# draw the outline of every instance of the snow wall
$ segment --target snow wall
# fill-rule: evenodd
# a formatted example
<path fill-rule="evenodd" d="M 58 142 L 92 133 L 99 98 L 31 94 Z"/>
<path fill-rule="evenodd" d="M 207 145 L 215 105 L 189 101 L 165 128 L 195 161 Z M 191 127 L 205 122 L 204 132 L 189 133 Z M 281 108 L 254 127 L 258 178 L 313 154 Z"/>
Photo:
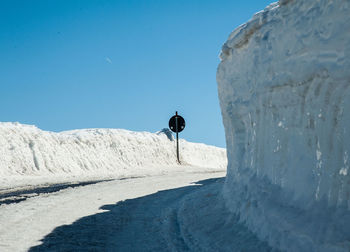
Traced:
<path fill-rule="evenodd" d="M 239 215 L 241 220 L 263 240 L 268 241 L 272 247 L 290 251 L 350 251 L 350 173 L 349 169 L 350 139 L 350 0 L 284 0 L 270 5 L 260 12 L 254 15 L 250 21 L 234 30 L 222 48 L 221 61 L 217 73 L 218 90 L 225 129 L 228 157 L 228 171 L 223 193 L 227 207 L 234 213 Z"/>
<path fill-rule="evenodd" d="M 176 142 L 170 140 L 165 132 L 152 133 L 144 132 L 135 132 L 118 129 L 89 129 L 69 131 L 59 133 L 43 131 L 34 126 L 15 123 L 0 123 L 0 174 L 2 178 L 13 175 L 30 175 L 75 174 L 79 175 L 94 174 L 110 174 L 126 176 L 131 174 L 144 175 L 141 169 L 157 173 L 157 170 L 166 171 L 168 166 L 179 166 L 176 161 Z M 227 162 L 225 149 L 203 144 L 193 143 L 180 139 L 180 159 L 183 165 L 196 166 L 218 170 L 225 170 Z"/>

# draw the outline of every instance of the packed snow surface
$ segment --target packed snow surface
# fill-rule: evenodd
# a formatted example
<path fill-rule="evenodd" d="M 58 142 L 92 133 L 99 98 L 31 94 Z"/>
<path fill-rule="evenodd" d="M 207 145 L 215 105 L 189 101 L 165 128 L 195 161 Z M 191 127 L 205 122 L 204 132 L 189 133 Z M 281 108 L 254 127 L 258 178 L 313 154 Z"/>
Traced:
<path fill-rule="evenodd" d="M 228 168 L 224 191 L 225 202 L 232 212 L 239 215 L 241 221 L 257 234 L 260 239 L 267 241 L 274 248 L 291 251 L 350 251 L 350 176 L 349 172 L 350 136 L 350 32 L 350 0 L 284 0 L 270 5 L 265 10 L 258 13 L 247 23 L 234 30 L 222 48 L 221 61 L 217 72 L 218 90 L 225 129 L 228 157 Z"/>
<path fill-rule="evenodd" d="M 180 251 L 193 250 L 191 244 L 187 245 L 183 241 L 182 229 L 189 229 L 186 221 L 179 223 L 178 218 L 179 207 L 186 196 L 203 188 L 203 195 L 196 200 L 214 200 L 216 191 L 212 187 L 221 189 L 221 183 L 216 183 L 205 189 L 204 182 L 197 182 L 201 180 L 206 180 L 224 176 L 225 172 L 207 173 L 190 173 L 185 172 L 156 176 L 150 176 L 139 178 L 118 180 L 118 179 L 94 184 L 65 189 L 50 193 L 35 191 L 37 195 L 15 204 L 0 204 L 0 252 L 49 251 Z M 193 217 L 197 213 L 196 209 L 190 208 L 189 214 Z M 202 220 L 206 221 L 205 215 Z M 218 228 L 213 227 L 212 231 Z"/>
<path fill-rule="evenodd" d="M 225 149 L 198 143 L 190 143 L 180 138 L 180 157 L 181 165 L 177 164 L 176 153 L 176 144 L 167 131 L 161 131 L 157 133 L 135 132 L 118 129 L 89 129 L 68 131 L 59 133 L 43 131 L 34 126 L 15 123 L 0 123 L 0 188 L 5 188 L 28 184 L 88 180 L 95 179 L 155 175 L 175 171 L 189 170 L 198 171 L 221 171 L 226 170 L 227 162 Z"/>

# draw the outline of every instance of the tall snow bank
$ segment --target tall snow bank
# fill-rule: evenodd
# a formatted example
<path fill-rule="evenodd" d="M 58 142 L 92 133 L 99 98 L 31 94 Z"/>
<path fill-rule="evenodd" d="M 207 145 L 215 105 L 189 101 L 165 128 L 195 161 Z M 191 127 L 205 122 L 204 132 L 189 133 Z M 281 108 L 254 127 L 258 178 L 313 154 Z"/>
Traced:
<path fill-rule="evenodd" d="M 247 23 L 234 30 L 222 48 L 221 61 L 217 73 L 219 95 L 225 130 L 229 162 L 224 192 L 225 202 L 232 212 L 240 215 L 241 220 L 262 239 L 267 241 L 274 247 L 285 250 L 296 251 L 349 251 L 350 247 L 350 129 L 350 0 L 287 0 L 269 5 L 264 11 L 258 13 Z"/>
<path fill-rule="evenodd" d="M 175 142 L 169 139 L 165 132 L 152 133 L 144 132 L 135 132 L 117 129 L 90 129 L 69 131 L 58 133 L 43 131 L 33 126 L 14 123 L 0 123 L 0 174 L 2 178 L 13 175 L 37 175 L 70 174 L 82 175 L 86 174 L 145 175 L 140 169 L 148 170 L 157 173 L 157 170 L 165 170 L 178 165 L 176 160 Z M 223 170 L 227 164 L 225 149 L 201 144 L 191 143 L 180 139 L 180 158 L 183 165 L 196 166 L 218 170 Z"/>

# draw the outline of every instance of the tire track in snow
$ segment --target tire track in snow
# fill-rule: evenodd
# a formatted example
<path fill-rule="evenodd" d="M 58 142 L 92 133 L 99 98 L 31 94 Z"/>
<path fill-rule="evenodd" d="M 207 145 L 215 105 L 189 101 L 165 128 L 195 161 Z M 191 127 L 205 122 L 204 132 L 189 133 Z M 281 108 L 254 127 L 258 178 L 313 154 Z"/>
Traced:
<path fill-rule="evenodd" d="M 72 183 L 65 183 L 57 184 L 46 186 L 38 186 L 33 188 L 21 189 L 14 190 L 2 192 L 0 190 L 0 206 L 4 204 L 9 204 L 18 203 L 26 200 L 30 198 L 38 196 L 42 194 L 47 194 L 59 191 L 64 189 L 77 187 L 82 186 L 90 185 L 98 183 L 105 182 L 113 180 L 114 179 L 108 179 L 106 180 L 98 180 L 82 182 Z"/>

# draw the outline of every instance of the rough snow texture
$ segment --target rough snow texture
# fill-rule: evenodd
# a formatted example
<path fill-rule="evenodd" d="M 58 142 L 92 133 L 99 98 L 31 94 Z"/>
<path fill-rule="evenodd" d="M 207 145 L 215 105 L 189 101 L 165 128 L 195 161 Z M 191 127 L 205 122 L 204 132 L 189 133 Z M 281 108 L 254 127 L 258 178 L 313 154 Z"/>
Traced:
<path fill-rule="evenodd" d="M 237 28 L 229 37 L 222 49 L 221 60 L 217 74 L 220 102 L 225 129 L 229 162 L 224 192 L 225 202 L 232 212 L 240 215 L 241 220 L 263 240 L 268 241 L 271 246 L 284 250 L 295 251 L 350 251 L 350 173 L 349 169 L 350 141 L 350 5 L 350 0 L 287 0 L 269 5 L 264 11 L 258 13 L 247 23 Z"/>
<path fill-rule="evenodd" d="M 176 142 L 170 140 L 171 136 L 165 132 L 152 133 L 144 132 L 135 132 L 117 129 L 90 129 L 69 131 L 58 133 L 42 131 L 34 126 L 11 123 L 0 123 L 0 178 L 5 179 L 27 176 L 77 175 L 76 176 L 96 175 L 100 178 L 104 175 L 109 174 L 120 176 L 142 176 L 150 173 L 158 174 L 174 167 L 178 166 L 176 156 Z M 183 165 L 203 167 L 213 171 L 225 170 L 227 162 L 225 149 L 207 145 L 188 142 L 180 138 L 180 159 Z"/>

